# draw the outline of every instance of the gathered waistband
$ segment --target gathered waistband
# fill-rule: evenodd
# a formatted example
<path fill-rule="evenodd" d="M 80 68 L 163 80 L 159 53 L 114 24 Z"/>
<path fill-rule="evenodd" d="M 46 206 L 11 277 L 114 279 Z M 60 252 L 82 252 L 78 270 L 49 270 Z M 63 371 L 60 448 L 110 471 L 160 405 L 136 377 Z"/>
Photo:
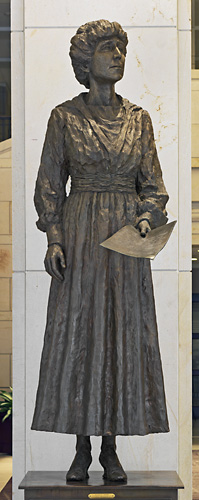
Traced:
<path fill-rule="evenodd" d="M 101 177 L 97 176 L 93 177 L 75 177 L 71 179 L 71 194 L 73 193 L 86 191 L 97 192 L 121 192 L 136 193 L 135 184 L 135 180 L 131 178 L 117 175 L 113 175 L 109 174 L 109 175 Z"/>

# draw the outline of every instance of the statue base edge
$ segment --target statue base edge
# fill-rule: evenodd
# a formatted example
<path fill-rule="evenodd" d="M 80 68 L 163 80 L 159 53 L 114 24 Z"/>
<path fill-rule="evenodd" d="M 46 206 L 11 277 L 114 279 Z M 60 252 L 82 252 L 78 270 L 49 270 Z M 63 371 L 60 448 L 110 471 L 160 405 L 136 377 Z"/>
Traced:
<path fill-rule="evenodd" d="M 107 481 L 102 478 L 103 471 L 91 471 L 87 480 L 79 482 L 66 482 L 66 471 L 28 471 L 18 488 L 24 490 L 24 500 L 40 500 L 38 499 L 54 500 L 69 499 L 80 500 L 88 499 L 97 500 L 102 499 L 106 500 L 111 499 L 134 500 L 178 500 L 178 490 L 184 488 L 183 484 L 178 475 L 175 471 L 143 471 L 127 472 L 128 479 L 126 483 Z"/>

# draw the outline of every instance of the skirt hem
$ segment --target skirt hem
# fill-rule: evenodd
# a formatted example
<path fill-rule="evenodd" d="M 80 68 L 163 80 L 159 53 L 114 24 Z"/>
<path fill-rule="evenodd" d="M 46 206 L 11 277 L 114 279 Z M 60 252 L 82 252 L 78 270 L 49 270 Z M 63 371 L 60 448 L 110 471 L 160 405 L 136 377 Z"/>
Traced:
<path fill-rule="evenodd" d="M 167 426 L 160 428 L 153 429 L 149 429 L 145 431 L 123 432 L 117 432 L 113 433 L 109 432 L 105 433 L 99 432 L 94 432 L 96 433 L 85 431 L 86 432 L 79 431 L 75 432 L 69 431 L 63 431 L 55 429 L 46 429 L 40 428 L 35 426 L 34 428 L 32 425 L 31 430 L 43 432 L 51 432 L 64 434 L 77 435 L 101 436 L 108 436 L 112 435 L 117 436 L 117 435 L 126 436 L 145 436 L 150 434 L 154 434 L 165 433 L 170 432 L 170 430 L 168 426 Z"/>

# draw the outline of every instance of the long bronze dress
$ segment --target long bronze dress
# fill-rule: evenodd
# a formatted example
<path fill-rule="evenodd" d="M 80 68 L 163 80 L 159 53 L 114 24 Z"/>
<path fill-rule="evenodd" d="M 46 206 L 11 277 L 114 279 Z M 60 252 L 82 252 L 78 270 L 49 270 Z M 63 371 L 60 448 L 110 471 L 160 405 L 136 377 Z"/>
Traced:
<path fill-rule="evenodd" d="M 168 197 L 163 182 L 155 145 L 151 121 L 148 113 L 141 108 L 120 97 L 120 106 L 114 119 L 108 121 L 103 115 L 103 109 L 86 105 L 84 93 L 55 108 L 50 117 L 36 186 L 35 203 L 39 215 L 38 228 L 44 231 L 52 224 L 62 223 L 64 239 L 64 248 L 67 265 L 62 283 L 52 279 L 47 316 L 47 323 L 42 356 L 38 391 L 32 429 L 86 435 L 140 435 L 169 431 L 168 424 L 154 303 L 150 264 L 148 259 L 132 258 L 104 248 L 98 245 L 126 224 L 136 225 L 141 218 L 148 218 L 152 228 L 166 223 L 165 207 Z M 65 185 L 69 174 L 73 183 L 69 197 L 65 196 Z"/>

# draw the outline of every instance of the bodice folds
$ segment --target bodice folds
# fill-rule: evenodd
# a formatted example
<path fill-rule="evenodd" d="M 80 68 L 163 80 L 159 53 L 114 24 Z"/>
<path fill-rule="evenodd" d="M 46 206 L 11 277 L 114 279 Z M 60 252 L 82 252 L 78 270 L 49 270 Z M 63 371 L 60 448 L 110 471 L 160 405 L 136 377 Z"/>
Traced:
<path fill-rule="evenodd" d="M 148 112 L 124 99 L 118 96 L 121 104 L 116 111 L 114 119 L 108 120 L 103 113 L 103 109 L 85 105 L 85 94 L 81 94 L 70 101 L 67 101 L 53 110 L 48 125 L 35 192 L 35 204 L 39 217 L 37 225 L 40 230 L 47 231 L 51 225 L 62 224 L 63 208 L 66 197 L 65 190 L 66 182 L 70 174 L 72 183 L 70 197 L 75 193 L 86 191 L 105 192 L 120 192 L 122 201 L 122 193 L 130 193 L 136 203 L 136 224 L 143 219 L 148 219 L 152 229 L 167 222 L 165 207 L 168 197 L 163 181 L 155 144 L 151 120 Z"/>

